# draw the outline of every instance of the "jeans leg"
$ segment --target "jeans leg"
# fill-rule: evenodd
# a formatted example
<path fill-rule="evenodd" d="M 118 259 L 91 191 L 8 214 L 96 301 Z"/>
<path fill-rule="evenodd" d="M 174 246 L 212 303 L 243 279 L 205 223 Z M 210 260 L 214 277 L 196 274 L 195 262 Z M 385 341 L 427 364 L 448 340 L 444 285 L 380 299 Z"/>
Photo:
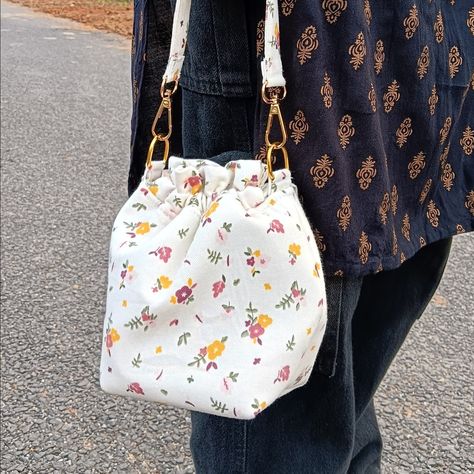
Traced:
<path fill-rule="evenodd" d="M 373 396 L 413 324 L 422 314 L 434 294 L 443 274 L 448 258 L 451 245 L 451 238 L 433 243 L 422 249 L 397 269 L 365 277 L 356 311 L 352 322 L 353 344 L 353 362 L 356 426 L 362 428 L 356 430 L 356 437 L 354 455 L 350 472 L 359 473 L 371 472 L 366 467 L 373 464 L 374 456 L 380 459 L 382 444 L 372 443 L 376 436 L 366 442 L 363 430 L 366 425 L 367 410 L 373 411 Z"/>
<path fill-rule="evenodd" d="M 359 296 L 362 279 L 347 279 L 331 277 L 327 279 L 327 290 L 329 317 L 340 319 L 337 348 L 335 373 L 331 378 L 319 371 L 316 365 L 308 384 L 293 391 L 276 401 L 253 420 L 239 421 L 196 412 L 191 413 L 192 424 L 191 449 L 197 474 L 244 473 L 255 474 L 341 474 L 346 473 L 352 456 L 355 420 L 352 363 L 352 342 L 351 321 Z"/>

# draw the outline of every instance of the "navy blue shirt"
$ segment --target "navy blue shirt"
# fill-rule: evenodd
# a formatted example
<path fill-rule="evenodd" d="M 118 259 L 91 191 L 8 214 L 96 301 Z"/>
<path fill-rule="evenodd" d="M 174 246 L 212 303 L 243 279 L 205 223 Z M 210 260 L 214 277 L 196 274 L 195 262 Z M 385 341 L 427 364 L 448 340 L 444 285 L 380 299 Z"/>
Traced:
<path fill-rule="evenodd" d="M 289 133 L 288 149 L 292 173 L 313 228 L 327 274 L 362 275 L 395 268 L 425 245 L 443 238 L 472 230 L 474 221 L 474 0 L 321 0 L 281 0 L 280 5 L 281 54 L 289 93 L 282 106 Z M 216 104 L 219 97 L 238 103 L 252 104 L 254 115 L 251 123 L 253 156 L 258 159 L 265 156 L 264 131 L 268 108 L 259 102 L 259 60 L 263 50 L 263 1 L 196 0 L 193 4 L 188 42 L 188 52 L 181 81 L 184 99 Z M 159 102 L 159 86 L 167 57 L 171 22 L 170 6 L 166 0 L 136 0 L 135 5 L 133 72 L 134 110 L 132 124 L 132 150 L 129 183 L 130 192 L 136 187 L 143 171 L 150 125 Z M 174 151 L 180 153 L 181 138 L 179 128 L 173 139 Z"/>

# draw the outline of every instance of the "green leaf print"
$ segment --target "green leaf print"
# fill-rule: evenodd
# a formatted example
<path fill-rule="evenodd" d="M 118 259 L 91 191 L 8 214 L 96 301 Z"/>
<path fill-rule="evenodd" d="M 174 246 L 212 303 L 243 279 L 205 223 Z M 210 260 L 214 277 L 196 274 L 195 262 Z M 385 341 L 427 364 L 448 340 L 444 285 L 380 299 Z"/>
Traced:
<path fill-rule="evenodd" d="M 293 351 L 295 346 L 295 337 L 293 334 L 291 340 L 288 340 L 286 346 L 286 350 L 289 351 Z"/>
<path fill-rule="evenodd" d="M 143 362 L 141 358 L 141 354 L 139 352 L 137 356 L 133 358 L 132 362 L 132 366 L 136 368 L 140 368 L 141 363 Z"/>
<path fill-rule="evenodd" d="M 220 252 L 209 249 L 207 249 L 208 255 L 208 261 L 209 259 L 211 263 L 216 264 L 223 258 Z"/>
<path fill-rule="evenodd" d="M 143 322 L 140 316 L 137 316 L 133 318 L 128 322 L 124 326 L 132 330 L 137 329 L 143 326 Z"/>
<path fill-rule="evenodd" d="M 237 378 L 239 374 L 237 373 L 233 373 L 235 372 L 231 371 L 228 376 L 228 378 L 230 378 L 233 382 L 237 382 Z"/>
<path fill-rule="evenodd" d="M 187 234 L 189 231 L 189 227 L 185 229 L 180 229 L 178 232 L 178 236 L 182 239 L 184 239 L 187 235 Z"/>
<path fill-rule="evenodd" d="M 186 332 L 179 336 L 177 345 L 179 346 L 183 344 L 186 345 L 187 345 L 188 340 L 191 336 L 191 333 L 187 332 Z"/>
<path fill-rule="evenodd" d="M 131 206 L 137 210 L 137 211 L 146 210 L 147 208 L 147 206 L 142 203 L 138 202 L 134 204 Z"/>
<path fill-rule="evenodd" d="M 226 404 L 213 399 L 214 398 L 210 397 L 211 403 L 211 407 L 215 409 L 216 411 L 220 411 L 221 413 L 225 413 L 225 411 L 228 411 Z"/>

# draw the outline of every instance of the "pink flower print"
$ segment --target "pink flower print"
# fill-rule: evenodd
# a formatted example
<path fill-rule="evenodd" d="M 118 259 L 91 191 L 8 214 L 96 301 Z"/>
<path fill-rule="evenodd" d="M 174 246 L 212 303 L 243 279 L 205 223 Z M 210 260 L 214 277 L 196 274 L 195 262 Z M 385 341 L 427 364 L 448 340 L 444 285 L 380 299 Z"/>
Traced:
<path fill-rule="evenodd" d="M 264 333 L 264 328 L 257 323 L 258 324 L 251 325 L 249 328 L 249 334 L 252 339 L 257 338 Z"/>
<path fill-rule="evenodd" d="M 236 308 L 230 304 L 230 302 L 227 304 L 222 304 L 222 308 L 223 308 L 226 315 L 230 315 L 233 311 Z"/>
<path fill-rule="evenodd" d="M 127 391 L 133 392 L 140 395 L 144 395 L 144 391 L 143 390 L 138 382 L 135 382 L 128 385 Z"/>
<path fill-rule="evenodd" d="M 202 186 L 201 176 L 197 175 L 193 175 L 188 178 L 185 183 L 185 187 L 189 186 L 191 187 L 191 191 L 193 195 L 200 191 Z"/>
<path fill-rule="evenodd" d="M 185 285 L 175 293 L 177 299 L 177 303 L 181 303 L 185 302 L 187 298 L 191 297 L 192 292 L 191 288 Z"/>
<path fill-rule="evenodd" d="M 179 290 L 178 289 L 172 297 L 171 295 L 170 301 L 172 304 L 181 303 L 189 304 L 190 302 L 194 301 L 194 296 L 191 291 L 198 285 L 193 282 L 190 277 L 187 281 L 187 285 L 183 285 Z"/>
<path fill-rule="evenodd" d="M 160 247 L 158 250 L 158 252 L 160 259 L 166 263 L 167 263 L 169 259 L 171 256 L 172 249 L 169 247 Z"/>
<path fill-rule="evenodd" d="M 224 222 L 222 226 L 217 230 L 217 234 L 216 238 L 219 243 L 224 243 L 228 240 L 228 236 L 231 231 L 232 224 L 230 223 Z"/>
<path fill-rule="evenodd" d="M 267 267 L 270 260 L 270 257 L 266 257 L 262 256 L 258 259 L 258 264 L 261 268 L 265 269 Z"/>
<path fill-rule="evenodd" d="M 252 255 L 252 257 L 248 258 L 246 262 L 247 262 L 247 265 L 252 266 L 256 265 L 255 264 L 255 259 Z"/>
<path fill-rule="evenodd" d="M 127 270 L 122 270 L 120 274 L 120 278 L 123 280 L 124 280 L 127 274 Z"/>
<path fill-rule="evenodd" d="M 246 308 L 247 316 L 245 323 L 246 329 L 241 333 L 241 337 L 249 337 L 253 343 L 257 343 L 262 346 L 262 341 L 260 337 L 265 331 L 272 323 L 272 319 L 269 315 L 265 314 L 259 314 L 258 309 L 254 307 L 250 301 L 248 308 Z"/>
<path fill-rule="evenodd" d="M 258 176 L 254 174 L 251 178 L 247 185 L 254 186 L 258 186 Z"/>
<path fill-rule="evenodd" d="M 109 349 L 113 346 L 113 342 L 112 337 L 110 333 L 108 333 L 106 337 L 106 345 L 107 349 Z"/>
<path fill-rule="evenodd" d="M 213 297 L 216 298 L 222 293 L 225 288 L 225 282 L 226 280 L 224 275 L 222 275 L 222 279 L 216 282 L 212 285 Z"/>
<path fill-rule="evenodd" d="M 261 358 L 254 358 L 253 365 L 257 365 L 260 364 L 261 360 Z"/>
<path fill-rule="evenodd" d="M 274 381 L 274 383 L 283 381 L 287 381 L 289 378 L 290 373 L 290 369 L 289 365 L 287 365 L 283 367 L 283 368 L 279 370 L 277 378 Z"/>
<path fill-rule="evenodd" d="M 296 298 L 298 298 L 299 297 L 301 293 L 299 289 L 295 288 L 294 288 L 290 291 L 292 291 L 292 296 Z"/>
<path fill-rule="evenodd" d="M 202 348 L 201 348 L 199 352 L 199 355 L 204 356 L 208 355 L 207 354 L 207 348 L 206 346 Z"/>
<path fill-rule="evenodd" d="M 277 219 L 273 219 L 271 223 L 269 228 L 267 231 L 267 233 L 272 232 L 280 233 L 284 233 L 284 227 L 282 223 Z"/>

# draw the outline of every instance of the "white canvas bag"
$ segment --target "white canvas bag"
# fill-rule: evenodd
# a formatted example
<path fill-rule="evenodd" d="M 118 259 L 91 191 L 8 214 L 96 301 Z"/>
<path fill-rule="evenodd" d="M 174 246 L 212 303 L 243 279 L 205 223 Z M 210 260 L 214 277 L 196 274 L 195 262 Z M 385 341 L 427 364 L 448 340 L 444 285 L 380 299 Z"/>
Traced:
<path fill-rule="evenodd" d="M 107 300 L 100 369 L 100 386 L 106 392 L 149 400 L 226 417 L 251 419 L 277 399 L 307 382 L 322 340 L 326 324 L 326 298 L 320 258 L 314 236 L 288 169 L 288 159 L 284 145 L 286 137 L 279 107 L 280 96 L 271 87 L 284 87 L 279 47 L 277 0 L 267 1 L 265 29 L 265 58 L 262 64 L 264 99 L 270 106 L 267 140 L 267 161 L 237 160 L 222 166 L 213 161 L 167 157 L 169 135 L 155 132 L 157 119 L 164 111 L 171 115 L 171 95 L 176 89 L 183 59 L 191 0 L 177 0 L 170 56 L 162 87 L 163 100 L 153 126 L 153 138 L 141 183 L 119 212 L 113 226 L 110 245 Z M 278 143 L 269 140 L 273 117 L 278 117 L 283 137 Z M 159 141 L 165 143 L 165 158 L 161 161 L 152 161 L 154 144 Z M 272 158 L 281 149 L 287 168 L 272 171 Z"/>

